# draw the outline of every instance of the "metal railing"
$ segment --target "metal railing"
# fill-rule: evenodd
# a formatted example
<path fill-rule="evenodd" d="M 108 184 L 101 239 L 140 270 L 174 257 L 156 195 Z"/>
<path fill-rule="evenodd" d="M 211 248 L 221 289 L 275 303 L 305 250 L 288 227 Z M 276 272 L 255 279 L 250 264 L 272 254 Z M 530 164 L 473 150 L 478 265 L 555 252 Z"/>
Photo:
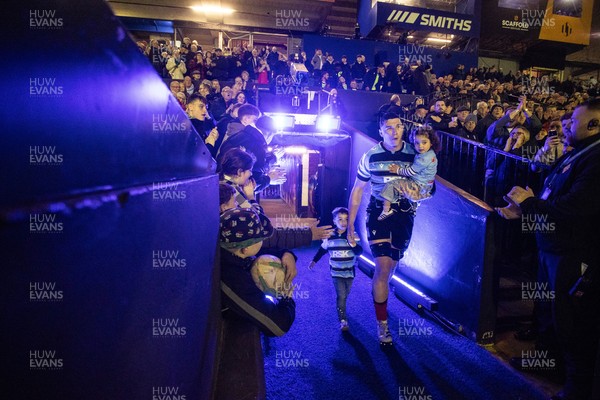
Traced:
<path fill-rule="evenodd" d="M 536 163 L 538 173 L 531 169 L 533 155 L 521 156 L 514 155 L 476 141 L 471 140 L 442 131 L 437 131 L 442 144 L 442 149 L 438 157 L 438 175 L 464 190 L 483 200 L 491 206 L 500 206 L 506 204 L 502 197 L 514 186 L 530 186 L 537 194 L 542 187 L 544 180 L 548 174 L 550 167 L 544 164 Z"/>

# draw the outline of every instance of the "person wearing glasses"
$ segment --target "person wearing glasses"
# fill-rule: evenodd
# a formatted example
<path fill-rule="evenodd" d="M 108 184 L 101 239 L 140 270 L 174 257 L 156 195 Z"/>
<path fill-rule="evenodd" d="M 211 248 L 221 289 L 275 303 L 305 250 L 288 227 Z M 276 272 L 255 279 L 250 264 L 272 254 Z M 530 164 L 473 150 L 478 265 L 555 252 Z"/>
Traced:
<path fill-rule="evenodd" d="M 392 338 L 388 326 L 387 303 L 389 289 L 388 284 L 395 265 L 402 257 L 410 242 L 416 209 L 416 204 L 405 198 L 400 199 L 390 206 L 396 211 L 390 217 L 383 220 L 378 219 L 383 210 L 383 198 L 379 195 L 387 182 L 400 177 L 390 169 L 394 165 L 405 169 L 415 161 L 415 148 L 402 140 L 404 127 L 397 114 L 385 113 L 379 122 L 379 134 L 383 139 L 363 155 L 359 163 L 355 182 L 349 200 L 348 238 L 355 238 L 355 222 L 365 189 L 370 182 L 371 188 L 371 195 L 367 209 L 366 231 L 371 253 L 375 259 L 375 270 L 372 282 L 373 287 L 372 291 L 376 317 L 378 338 L 381 345 L 392 345 Z"/>

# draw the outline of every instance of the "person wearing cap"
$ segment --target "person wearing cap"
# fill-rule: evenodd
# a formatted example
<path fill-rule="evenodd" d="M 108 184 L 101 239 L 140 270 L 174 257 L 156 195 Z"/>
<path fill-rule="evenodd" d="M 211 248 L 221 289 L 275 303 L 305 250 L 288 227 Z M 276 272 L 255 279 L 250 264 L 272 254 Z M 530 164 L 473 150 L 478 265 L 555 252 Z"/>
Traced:
<path fill-rule="evenodd" d="M 281 297 L 275 301 L 267 297 L 256 285 L 253 280 L 250 272 L 252 265 L 260 251 L 264 240 L 273 234 L 274 228 L 268 218 L 252 209 L 233 208 L 221 214 L 219 235 L 221 274 L 222 314 L 224 318 L 240 318 L 248 320 L 258 327 L 263 333 L 269 336 L 281 336 L 288 332 L 295 319 L 295 302 L 284 289 L 280 293 Z M 269 253 L 280 258 L 291 257 L 295 260 L 295 256 L 286 249 Z"/>
<path fill-rule="evenodd" d="M 478 121 L 475 130 L 478 141 L 483 142 L 486 138 L 486 133 L 489 126 L 502 117 L 504 113 L 504 109 L 501 104 L 496 104 L 491 107 L 490 111 L 485 117 Z"/>
<path fill-rule="evenodd" d="M 450 126 L 455 124 L 450 123 L 448 131 L 450 133 L 460 135 L 460 131 L 463 130 L 465 121 L 467 117 L 470 113 L 469 107 L 463 105 L 458 107 L 456 113 L 456 117 L 453 117 L 451 121 L 456 122 L 456 126 Z"/>
<path fill-rule="evenodd" d="M 460 136 L 468 139 L 477 141 L 477 136 L 475 132 L 477 121 L 477 116 L 474 114 L 468 114 L 463 123 L 461 127 L 457 133 Z"/>

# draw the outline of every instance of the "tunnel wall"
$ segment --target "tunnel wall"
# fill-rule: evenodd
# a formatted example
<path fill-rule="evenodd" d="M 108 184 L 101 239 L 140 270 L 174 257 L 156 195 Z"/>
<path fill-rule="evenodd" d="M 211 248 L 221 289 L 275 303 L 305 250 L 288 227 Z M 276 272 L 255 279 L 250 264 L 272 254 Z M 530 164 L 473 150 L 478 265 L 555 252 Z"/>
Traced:
<path fill-rule="evenodd" d="M 490 343 L 493 339 L 496 314 L 493 300 L 494 290 L 493 267 L 493 240 L 492 235 L 493 211 L 488 205 L 437 176 L 436 181 L 437 190 L 432 199 L 421 202 L 416 214 L 411 242 L 395 273 L 399 277 L 438 302 L 439 313 L 462 330 L 471 339 L 481 343 Z M 356 175 L 356 167 L 362 155 L 377 142 L 360 132 L 347 127 L 353 136 L 349 188 L 353 185 Z M 366 243 L 366 229 L 365 225 L 366 209 L 370 195 L 370 186 L 364 193 L 356 224 L 362 240 Z M 370 258 L 370 251 L 366 245 L 366 250 Z"/>
<path fill-rule="evenodd" d="M 3 124 L 1 154 L 3 169 L 0 179 L 0 259 L 2 263 L 0 333 L 4 345 L 2 369 L 4 397 L 32 399 L 148 399 L 157 394 L 182 399 L 207 399 L 212 397 L 218 317 L 220 313 L 218 271 L 215 267 L 218 229 L 218 183 L 212 158 L 182 109 L 103 1 L 35 1 L 6 4 L 6 41 L 19 50 L 12 65 L 2 65 L 5 78 L 0 115 Z"/>

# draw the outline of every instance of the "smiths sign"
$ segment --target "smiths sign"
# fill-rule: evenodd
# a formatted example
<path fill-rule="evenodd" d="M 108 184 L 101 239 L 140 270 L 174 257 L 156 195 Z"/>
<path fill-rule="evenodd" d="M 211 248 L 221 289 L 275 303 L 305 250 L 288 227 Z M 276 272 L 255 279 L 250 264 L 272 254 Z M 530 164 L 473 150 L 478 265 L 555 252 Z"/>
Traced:
<path fill-rule="evenodd" d="M 377 3 L 379 24 L 386 24 L 393 23 L 407 26 L 413 29 L 427 30 L 432 32 L 453 33 L 464 36 L 479 36 L 479 26 L 474 20 L 473 16 L 462 14 L 443 12 L 435 10 L 401 6 L 387 3 Z"/>

